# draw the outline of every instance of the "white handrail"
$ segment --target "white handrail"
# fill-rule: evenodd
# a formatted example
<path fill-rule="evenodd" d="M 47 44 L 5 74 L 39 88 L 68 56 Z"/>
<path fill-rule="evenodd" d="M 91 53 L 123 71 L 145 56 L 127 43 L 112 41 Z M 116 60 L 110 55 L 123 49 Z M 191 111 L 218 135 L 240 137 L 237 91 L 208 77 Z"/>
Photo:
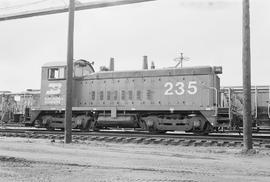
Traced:
<path fill-rule="evenodd" d="M 258 90 L 256 85 L 255 87 L 255 95 L 254 93 L 255 101 L 254 99 L 255 103 L 254 105 L 255 109 L 255 117 L 257 120 L 258 113 L 257 109 L 258 109 L 257 101 L 258 103 L 257 98 L 258 100 L 257 96 L 258 98 Z"/>
<path fill-rule="evenodd" d="M 268 107 L 267 109 L 268 115 L 269 120 L 270 118 L 270 103 L 268 103 Z"/>
<path fill-rule="evenodd" d="M 232 97 L 231 99 L 232 95 L 232 89 L 230 88 L 228 88 L 229 100 L 229 118 L 231 121 L 231 117 L 232 103 Z"/>
<path fill-rule="evenodd" d="M 270 119 L 270 85 L 269 87 L 269 92 L 268 105 L 268 116 Z"/>
<path fill-rule="evenodd" d="M 215 90 L 216 98 L 216 102 L 215 115 L 213 116 L 217 116 L 218 112 L 218 92 L 217 88 L 213 87 L 211 88 Z"/>

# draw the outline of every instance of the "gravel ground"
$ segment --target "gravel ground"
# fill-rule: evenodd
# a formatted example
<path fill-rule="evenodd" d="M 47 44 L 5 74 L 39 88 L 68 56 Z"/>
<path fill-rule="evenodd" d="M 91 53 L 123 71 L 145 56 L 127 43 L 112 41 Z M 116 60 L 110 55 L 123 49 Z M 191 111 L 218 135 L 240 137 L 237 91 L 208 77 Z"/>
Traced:
<path fill-rule="evenodd" d="M 42 139 L 8 138 L 0 137 L 0 181 L 6 182 L 13 181 L 47 181 L 58 181 L 62 182 L 73 181 L 81 182 L 86 181 L 94 181 L 109 182 L 114 181 L 135 182 L 188 181 L 186 182 L 203 181 L 217 181 L 222 182 L 245 181 L 270 181 L 270 150 L 264 149 L 257 150 L 254 154 L 245 155 L 241 153 L 241 148 L 209 147 L 191 147 L 175 146 L 113 143 L 97 142 L 90 142 L 65 144 L 61 141 L 53 141 Z"/>

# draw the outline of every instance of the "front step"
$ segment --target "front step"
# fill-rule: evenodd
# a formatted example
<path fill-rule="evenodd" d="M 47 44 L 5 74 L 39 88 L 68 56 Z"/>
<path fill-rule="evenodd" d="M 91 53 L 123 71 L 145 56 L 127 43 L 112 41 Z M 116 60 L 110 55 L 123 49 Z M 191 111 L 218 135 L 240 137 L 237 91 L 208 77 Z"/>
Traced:
<path fill-rule="evenodd" d="M 218 108 L 217 117 L 217 122 L 220 123 L 224 123 L 228 124 L 230 123 L 230 119 L 229 108 Z"/>
<path fill-rule="evenodd" d="M 229 108 L 218 108 L 218 114 L 229 114 Z"/>

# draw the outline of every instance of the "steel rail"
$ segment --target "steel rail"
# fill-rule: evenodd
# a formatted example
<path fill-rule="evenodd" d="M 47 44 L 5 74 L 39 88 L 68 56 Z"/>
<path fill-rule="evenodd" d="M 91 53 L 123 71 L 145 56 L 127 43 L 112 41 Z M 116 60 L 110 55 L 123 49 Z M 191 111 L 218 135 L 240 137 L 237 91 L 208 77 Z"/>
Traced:
<path fill-rule="evenodd" d="M 242 141 L 242 135 L 220 134 L 221 133 L 215 134 L 215 133 L 207 135 L 196 135 L 188 133 L 174 133 L 158 134 L 154 134 L 146 132 L 130 131 L 109 131 L 89 132 L 73 131 L 73 135 L 78 136 L 88 136 L 109 137 L 137 137 L 150 138 L 171 139 L 188 139 L 193 140 L 191 139 L 198 140 L 214 140 L 235 141 Z M 46 130 L 28 129 L 0 129 L 0 133 L 26 134 L 33 135 L 64 135 L 64 131 L 50 131 Z M 270 144 L 270 136 L 262 136 L 254 135 L 253 138 L 254 141 L 262 141 L 269 142 Z"/>

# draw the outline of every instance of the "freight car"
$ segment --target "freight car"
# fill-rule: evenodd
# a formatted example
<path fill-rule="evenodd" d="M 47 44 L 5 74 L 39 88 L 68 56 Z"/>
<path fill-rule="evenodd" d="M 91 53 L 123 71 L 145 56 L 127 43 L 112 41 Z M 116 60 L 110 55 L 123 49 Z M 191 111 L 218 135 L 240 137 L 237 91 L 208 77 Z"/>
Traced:
<path fill-rule="evenodd" d="M 26 91 L 18 92 L 9 92 L 11 91 L 0 92 L 0 103 L 1 121 L 5 123 L 22 123 L 30 120 L 30 114 L 31 110 L 33 110 L 37 107 L 39 107 L 40 94 L 40 90 L 27 89 Z"/>
<path fill-rule="evenodd" d="M 230 127 L 239 123 L 238 119 L 228 107 L 220 107 L 220 81 L 218 74 L 222 74 L 222 68 L 206 66 L 205 67 L 175 68 L 158 69 L 131 71 L 107 71 L 95 72 L 92 66 L 89 62 L 82 60 L 74 61 L 73 88 L 73 109 L 72 128 L 79 128 L 85 130 L 93 129 L 94 130 L 111 127 L 128 128 L 138 128 L 154 132 L 179 131 L 187 131 L 197 133 L 206 133 L 211 132 L 214 128 L 225 127 Z M 66 85 L 66 64 L 60 62 L 46 63 L 42 68 L 41 90 L 40 97 L 40 108 L 32 114 L 31 122 L 41 127 L 46 127 L 47 129 L 64 128 L 65 93 Z"/>
<path fill-rule="evenodd" d="M 270 126 L 270 86 L 252 86 L 251 91 L 251 112 L 253 124 L 254 127 L 261 128 L 269 128 Z M 243 112 L 243 88 L 238 86 L 230 86 L 228 87 L 223 87 L 221 90 L 221 106 L 230 108 L 235 112 L 240 113 L 241 116 Z"/>
<path fill-rule="evenodd" d="M 4 111 L 5 113 L 5 104 L 4 103 L 6 99 L 6 96 L 4 96 L 8 93 L 11 93 L 11 91 L 0 91 L 0 118 L 2 122 Z"/>

